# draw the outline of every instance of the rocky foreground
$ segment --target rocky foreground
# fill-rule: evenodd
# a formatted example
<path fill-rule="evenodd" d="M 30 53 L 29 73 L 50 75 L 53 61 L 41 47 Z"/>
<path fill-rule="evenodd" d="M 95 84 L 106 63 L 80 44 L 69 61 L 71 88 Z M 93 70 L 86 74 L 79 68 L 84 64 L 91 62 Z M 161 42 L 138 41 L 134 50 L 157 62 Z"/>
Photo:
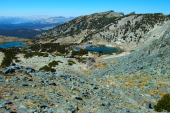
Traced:
<path fill-rule="evenodd" d="M 61 74 L 57 72 L 48 72 L 36 70 L 31 68 L 18 65 L 13 63 L 8 67 L 1 68 L 0 79 L 0 112 L 5 113 L 73 113 L 141 113 L 154 113 L 153 107 L 162 96 L 163 95 L 170 92 L 170 39 L 168 35 L 154 41 L 145 47 L 139 49 L 126 56 L 101 60 L 100 63 L 107 65 L 104 67 L 95 69 L 91 71 L 91 75 L 81 76 L 83 75 L 77 75 Z"/>

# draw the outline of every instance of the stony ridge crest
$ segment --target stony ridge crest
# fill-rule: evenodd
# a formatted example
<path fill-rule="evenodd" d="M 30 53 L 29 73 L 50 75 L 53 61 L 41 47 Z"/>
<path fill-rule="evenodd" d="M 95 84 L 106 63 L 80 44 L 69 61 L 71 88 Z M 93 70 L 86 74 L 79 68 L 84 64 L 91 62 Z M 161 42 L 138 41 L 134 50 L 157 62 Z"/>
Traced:
<path fill-rule="evenodd" d="M 137 14 L 133 13 L 126 15 L 122 13 L 120 13 L 112 11 L 106 11 L 108 12 L 96 13 L 91 15 L 87 15 L 78 17 L 73 20 L 56 27 L 40 34 L 35 37 L 36 42 L 42 42 L 44 43 L 48 41 L 48 42 L 63 43 L 87 43 L 91 41 L 95 44 L 101 44 L 122 47 L 123 49 L 132 50 L 138 47 L 139 47 L 139 45 L 152 40 L 158 38 L 163 35 L 166 30 L 169 29 L 169 25 L 170 15 L 163 15 L 162 13 L 148 14 Z"/>

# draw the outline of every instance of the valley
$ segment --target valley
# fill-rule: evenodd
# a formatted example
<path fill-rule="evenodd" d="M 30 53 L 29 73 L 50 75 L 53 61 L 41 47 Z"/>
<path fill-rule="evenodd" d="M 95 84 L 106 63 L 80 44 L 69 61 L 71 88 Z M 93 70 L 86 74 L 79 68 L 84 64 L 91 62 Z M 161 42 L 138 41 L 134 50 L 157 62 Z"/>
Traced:
<path fill-rule="evenodd" d="M 81 16 L 39 34 L 28 41 L 25 48 L 0 48 L 0 102 L 0 111 L 5 112 L 12 112 L 23 113 L 23 109 L 29 113 L 39 112 L 42 113 L 53 113 L 57 112 L 62 113 L 144 113 L 156 113 L 155 106 L 164 94 L 170 94 L 170 15 L 164 15 L 160 13 L 150 14 L 138 14 L 132 13 L 125 15 L 121 12 L 107 11 L 106 12 L 96 13 L 89 15 Z M 119 50 L 117 51 L 106 53 L 101 50 L 92 51 L 94 46 L 96 47 L 107 46 L 114 47 Z M 89 46 L 91 50 L 85 49 Z"/>

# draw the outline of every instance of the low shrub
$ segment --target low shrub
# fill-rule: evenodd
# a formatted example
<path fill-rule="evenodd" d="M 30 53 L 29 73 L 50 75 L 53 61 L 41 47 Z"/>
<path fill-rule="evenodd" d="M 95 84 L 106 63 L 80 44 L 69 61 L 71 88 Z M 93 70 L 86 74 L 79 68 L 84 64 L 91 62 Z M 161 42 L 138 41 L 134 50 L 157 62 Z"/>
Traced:
<path fill-rule="evenodd" d="M 16 59 L 16 54 L 21 53 L 21 50 L 18 48 L 10 48 L 8 49 L 0 48 L 0 51 L 4 53 L 5 56 L 3 60 L 2 61 L 1 66 L 7 67 L 8 66 L 9 66 L 13 59 Z"/>
<path fill-rule="evenodd" d="M 79 49 L 81 50 L 73 51 L 72 52 L 72 56 L 78 55 L 79 56 L 85 55 L 89 53 L 87 52 L 90 50 L 84 49 Z"/>
<path fill-rule="evenodd" d="M 158 112 L 160 112 L 165 111 L 170 112 L 170 94 L 165 94 L 158 102 L 154 107 L 154 110 Z"/>
<path fill-rule="evenodd" d="M 74 61 L 70 60 L 68 60 L 68 65 L 71 65 L 76 64 Z"/>
<path fill-rule="evenodd" d="M 80 58 L 76 58 L 79 63 L 86 63 L 86 58 L 82 57 L 78 57 Z"/>
<path fill-rule="evenodd" d="M 51 67 L 50 67 L 46 65 L 42 67 L 38 70 L 50 71 L 53 72 L 57 71 Z"/>
<path fill-rule="evenodd" d="M 30 53 L 25 53 L 24 57 L 27 58 L 35 56 L 39 56 L 48 57 L 48 54 L 46 53 L 37 52 L 34 52 Z"/>
<path fill-rule="evenodd" d="M 63 56 L 65 55 L 60 53 L 56 53 L 54 55 L 59 56 Z"/>
<path fill-rule="evenodd" d="M 48 66 L 50 67 L 54 67 L 60 63 L 64 63 L 60 61 L 53 61 L 49 63 Z"/>

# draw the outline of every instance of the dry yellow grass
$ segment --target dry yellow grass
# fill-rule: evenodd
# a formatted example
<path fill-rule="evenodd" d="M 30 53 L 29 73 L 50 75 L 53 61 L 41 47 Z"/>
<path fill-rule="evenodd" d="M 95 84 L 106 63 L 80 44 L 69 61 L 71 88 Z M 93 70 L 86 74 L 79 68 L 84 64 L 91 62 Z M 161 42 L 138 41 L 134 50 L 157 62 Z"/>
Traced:
<path fill-rule="evenodd" d="M 146 86 L 146 84 L 144 83 L 138 83 L 135 85 L 140 86 Z"/>
<path fill-rule="evenodd" d="M 141 75 L 134 75 L 134 79 L 138 79 L 141 78 Z"/>
<path fill-rule="evenodd" d="M 130 107 L 128 108 L 132 107 L 132 105 L 126 102 L 125 103 L 124 102 L 125 106 Z"/>
<path fill-rule="evenodd" d="M 144 103 L 148 102 L 148 100 L 143 100 L 140 102 Z"/>
<path fill-rule="evenodd" d="M 135 85 L 129 82 L 127 82 L 123 84 L 126 86 L 130 86 Z"/>
<path fill-rule="evenodd" d="M 144 83 L 148 82 L 148 79 L 142 79 L 141 82 L 145 82 Z"/>
<path fill-rule="evenodd" d="M 6 105 L 8 107 L 6 108 L 10 108 L 14 113 L 16 110 L 13 106 L 9 105 Z M 1 113 L 1 112 L 0 111 L 0 113 Z"/>
<path fill-rule="evenodd" d="M 159 82 L 158 81 L 157 86 L 166 85 L 166 83 L 164 82 Z"/>
<path fill-rule="evenodd" d="M 29 106 L 27 107 L 34 108 L 35 105 L 36 107 L 37 103 L 25 102 L 23 102 Z"/>
<path fill-rule="evenodd" d="M 107 64 L 105 63 L 97 63 L 95 68 L 93 69 L 102 68 L 107 68 Z"/>

